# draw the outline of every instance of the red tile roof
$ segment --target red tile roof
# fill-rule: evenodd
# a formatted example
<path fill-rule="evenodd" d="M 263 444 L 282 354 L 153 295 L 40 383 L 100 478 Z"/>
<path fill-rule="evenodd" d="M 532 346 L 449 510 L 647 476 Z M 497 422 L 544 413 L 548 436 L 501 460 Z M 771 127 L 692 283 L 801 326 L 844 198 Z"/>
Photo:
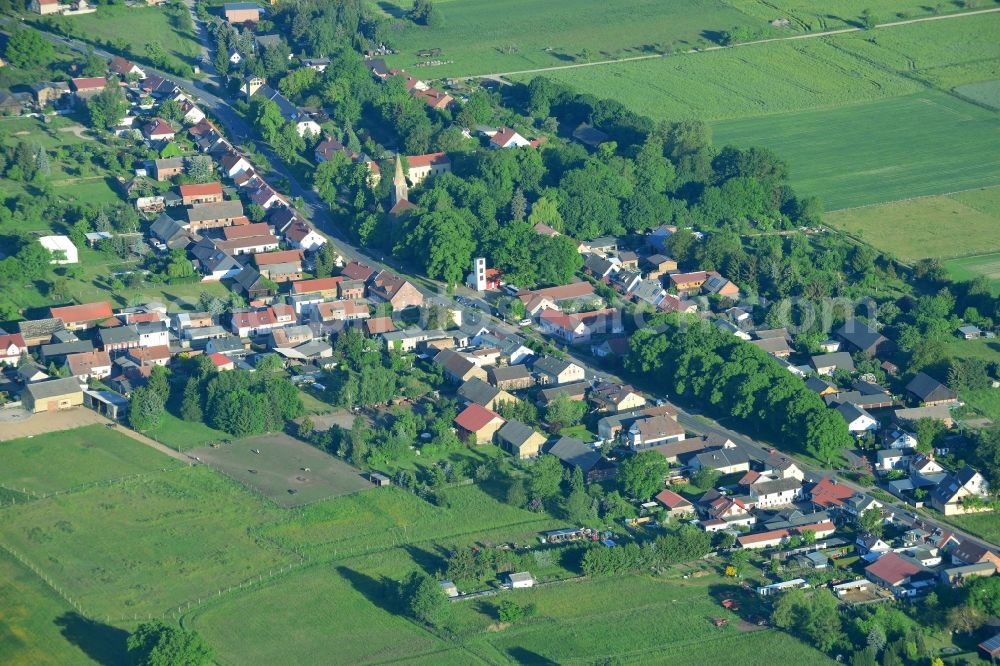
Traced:
<path fill-rule="evenodd" d="M 106 301 L 62 307 L 56 307 L 50 308 L 50 314 L 52 318 L 57 318 L 62 319 L 64 323 L 88 322 L 99 321 L 113 317 L 113 313 L 111 309 L 110 304 Z"/>
<path fill-rule="evenodd" d="M 142 363 L 165 359 L 169 359 L 171 355 L 168 345 L 161 345 L 144 348 L 133 348 L 128 351 L 128 355 L 139 362 Z"/>
<path fill-rule="evenodd" d="M 84 77 L 72 79 L 72 85 L 75 90 L 89 90 L 101 88 L 104 88 L 107 83 L 107 79 L 104 77 Z"/>
<path fill-rule="evenodd" d="M 498 130 L 498 132 L 491 137 L 490 142 L 498 146 L 503 147 L 516 136 L 519 136 L 515 130 L 509 127 L 503 127 Z"/>
<path fill-rule="evenodd" d="M 323 291 L 329 291 L 336 290 L 340 282 L 345 279 L 341 276 L 303 280 L 293 282 L 291 288 L 292 293 L 297 294 L 313 293 Z"/>
<path fill-rule="evenodd" d="M 906 579 L 922 570 L 920 566 L 913 562 L 907 560 L 894 552 L 888 552 L 880 557 L 877 561 L 865 568 L 866 572 L 891 585 L 901 585 Z"/>
<path fill-rule="evenodd" d="M 268 265 L 290 262 L 301 262 L 303 258 L 303 251 L 297 250 L 288 250 L 264 253 L 258 253 L 253 256 L 258 267 Z"/>
<path fill-rule="evenodd" d="M 8 348 L 13 345 L 23 350 L 25 347 L 25 342 L 21 333 L 14 333 L 12 334 L 0 334 L 0 351 L 5 353 Z"/>
<path fill-rule="evenodd" d="M 475 433 L 479 431 L 496 419 L 504 420 L 498 414 L 480 405 L 473 403 L 455 417 L 454 421 L 458 426 L 467 431 Z"/>
<path fill-rule="evenodd" d="M 356 261 L 350 261 L 342 270 L 342 274 L 346 279 L 353 280 L 367 280 L 375 273 L 375 269 Z"/>
<path fill-rule="evenodd" d="M 823 507 L 830 507 L 842 505 L 844 501 L 848 499 L 854 495 L 854 491 L 845 485 L 841 484 L 830 478 L 826 477 L 814 486 L 811 491 L 811 499 L 815 505 Z"/>
<path fill-rule="evenodd" d="M 592 285 L 588 282 L 582 281 L 570 284 L 529 291 L 522 291 L 517 295 L 521 300 L 526 303 L 536 298 L 546 298 L 555 301 L 573 298 L 579 298 L 593 295 L 594 291 Z"/>
<path fill-rule="evenodd" d="M 165 121 L 159 118 L 154 118 L 144 126 L 144 131 L 148 136 L 159 135 L 173 135 L 175 133 L 171 126 Z"/>
<path fill-rule="evenodd" d="M 419 168 L 446 164 L 450 164 L 450 160 L 445 152 L 438 152 L 429 154 L 409 156 L 406 157 L 407 163 L 410 168 Z"/>
<path fill-rule="evenodd" d="M 366 320 L 365 325 L 366 332 L 370 335 L 375 335 L 390 332 L 397 330 L 393 321 L 390 317 L 377 317 Z"/>
<path fill-rule="evenodd" d="M 223 354 L 216 352 L 209 356 L 209 359 L 216 368 L 221 368 L 233 364 L 233 360 Z"/>
<path fill-rule="evenodd" d="M 670 490 L 664 490 L 655 496 L 655 499 L 669 509 L 692 507 L 692 503 L 678 494 Z"/>
<path fill-rule="evenodd" d="M 220 182 L 212 182 L 210 183 L 180 185 L 179 190 L 182 197 L 199 196 L 213 195 L 222 196 L 222 187 Z"/>
<path fill-rule="evenodd" d="M 301 242 L 311 233 L 315 230 L 308 224 L 300 220 L 295 220 L 285 231 L 286 238 L 296 242 Z"/>

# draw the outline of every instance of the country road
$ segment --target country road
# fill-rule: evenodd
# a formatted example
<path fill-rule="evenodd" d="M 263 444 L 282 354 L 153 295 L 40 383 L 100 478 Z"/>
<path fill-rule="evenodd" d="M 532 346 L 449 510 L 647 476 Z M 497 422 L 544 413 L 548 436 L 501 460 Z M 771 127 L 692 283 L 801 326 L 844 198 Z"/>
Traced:
<path fill-rule="evenodd" d="M 268 146 L 258 143 L 259 150 L 271 161 L 273 172 L 269 176 L 277 175 L 287 180 L 292 196 L 302 198 L 306 206 L 298 212 L 312 221 L 320 231 L 335 241 L 344 259 L 361 261 L 376 269 L 394 271 L 411 280 L 425 298 L 461 309 L 465 323 L 478 323 L 503 332 L 524 334 L 521 330 L 490 314 L 489 305 L 475 292 L 463 286 L 453 289 L 454 295 L 469 298 L 475 305 L 471 307 L 455 303 L 446 285 L 437 281 L 412 274 L 402 264 L 351 243 L 329 214 L 329 209 L 316 192 L 301 185 Z M 230 103 L 207 89 L 203 83 L 176 77 L 146 66 L 147 71 L 169 78 L 193 95 L 221 122 L 234 144 L 254 137 L 251 127 L 230 107 Z M 726 437 L 758 457 L 766 457 L 771 446 L 729 429 L 707 417 L 678 408 L 678 421 L 691 433 L 704 436 L 715 435 Z M 592 358 L 576 350 L 569 350 L 568 355 L 585 370 L 587 378 L 593 381 L 606 380 L 623 382 L 620 378 L 594 365 Z M 973 536 L 946 523 L 920 516 L 920 520 L 957 534 L 1000 553 L 1000 547 Z M 836 470 L 815 468 L 788 454 L 782 454 L 794 460 L 810 479 L 818 480 L 825 476 L 835 476 Z M 46 38 L 84 53 L 91 47 L 82 42 L 42 32 Z M 879 500 L 910 525 L 915 515 L 912 509 L 894 502 Z M 886 24 L 879 27 L 933 20 L 939 20 L 1000 11 L 996 8 L 986 10 Z M 838 482 L 870 497 L 869 490 L 838 477 Z M 206 30 L 198 29 L 206 52 L 212 53 Z M 112 54 L 95 48 L 95 53 L 110 60 Z M 815 34 L 794 37 L 799 39 L 823 35 Z M 600 63 L 588 63 L 568 67 L 596 65 Z M 202 27 L 195 16 L 195 26 Z M 848 29 L 840 32 L 856 31 L 861 29 Z"/>
<path fill-rule="evenodd" d="M 871 29 L 856 27 L 801 34 L 742 42 L 725 46 L 721 45 L 692 49 L 671 54 L 663 53 L 650 54 L 630 57 L 564 65 L 559 65 L 530 69 L 455 77 L 440 77 L 440 79 L 427 79 L 432 81 L 445 79 L 459 81 L 482 79 L 500 80 L 506 77 L 580 68 L 619 64 L 638 61 L 680 56 L 780 42 L 814 39 L 869 30 L 880 30 L 924 22 L 962 18 L 976 15 L 1000 12 L 1000 8 L 991 8 L 965 12 L 916 18 L 877 24 Z"/>

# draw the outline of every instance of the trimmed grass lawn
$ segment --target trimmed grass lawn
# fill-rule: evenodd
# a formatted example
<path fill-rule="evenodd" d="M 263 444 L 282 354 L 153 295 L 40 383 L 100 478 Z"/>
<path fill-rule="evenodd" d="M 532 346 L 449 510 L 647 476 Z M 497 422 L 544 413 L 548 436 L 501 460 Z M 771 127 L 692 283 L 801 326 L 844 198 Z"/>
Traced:
<path fill-rule="evenodd" d="M 751 17 L 718 0 L 687 0 L 665 3 L 654 0 L 622 0 L 616 3 L 588 0 L 561 1 L 541 3 L 531 0 L 446 0 L 435 4 L 443 19 L 441 27 L 431 28 L 409 24 L 394 35 L 392 41 L 400 54 L 386 58 L 390 65 L 405 68 L 416 76 L 427 78 L 505 72 L 585 62 L 580 56 L 586 49 L 594 60 L 634 56 L 670 48 L 685 49 L 712 44 L 709 37 L 737 25 L 747 25 L 775 35 L 764 19 Z M 408 0 L 391 0 L 376 4 L 387 13 L 398 16 L 412 5 Z M 417 56 L 417 50 L 440 48 L 442 54 L 430 58 Z M 417 68 L 413 65 L 429 60 L 452 61 L 448 64 Z"/>
<path fill-rule="evenodd" d="M 265 504 L 234 483 L 204 467 L 183 468 L 153 478 L 91 489 L 3 509 L 0 525 L 0 538 L 42 570 L 91 616 L 116 618 L 165 613 L 179 604 L 215 593 L 220 588 L 236 584 L 274 568 L 297 562 L 298 558 L 265 544 L 253 535 L 260 525 L 282 519 L 282 512 Z"/>
<path fill-rule="evenodd" d="M 0 472 L 0 484 L 16 490 L 25 489 L 30 492 L 42 494 L 67 490 L 95 482 L 111 480 L 143 473 L 151 473 L 179 467 L 181 463 L 137 441 L 101 425 L 94 425 L 72 430 L 62 431 L 0 443 L 0 459 L 4 460 Z"/>
<path fill-rule="evenodd" d="M 940 92 L 932 91 L 860 105 L 714 124 L 715 145 L 762 145 L 772 148 L 788 162 L 792 183 L 799 192 L 820 195 L 828 211 L 1000 184 L 1000 152 L 988 138 L 1000 131 L 1000 115 Z"/>
<path fill-rule="evenodd" d="M 62 666 L 66 664 L 99 664 L 111 665 L 128 663 L 124 650 L 126 635 L 124 631 L 82 618 L 47 586 L 35 574 L 4 552 L 0 550 L 0 599 L 5 600 L 0 606 L 0 663 L 12 666 Z"/>
<path fill-rule="evenodd" d="M 906 262 L 930 257 L 943 259 L 1000 250 L 1000 187 L 993 187 L 944 196 L 935 196 L 844 210 L 828 214 L 825 218 L 826 222 Z"/>
<path fill-rule="evenodd" d="M 968 99 L 991 107 L 1000 111 L 1000 81 L 993 80 L 984 82 L 967 84 L 955 87 L 954 92 Z"/>

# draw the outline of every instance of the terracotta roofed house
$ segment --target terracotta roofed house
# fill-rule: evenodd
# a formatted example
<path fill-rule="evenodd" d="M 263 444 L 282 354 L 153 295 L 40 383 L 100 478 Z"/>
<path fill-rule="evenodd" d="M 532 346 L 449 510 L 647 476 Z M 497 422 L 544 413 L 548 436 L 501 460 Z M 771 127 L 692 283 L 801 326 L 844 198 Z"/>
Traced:
<path fill-rule="evenodd" d="M 143 133 L 148 140 L 153 141 L 168 141 L 174 139 L 176 134 L 168 122 L 159 118 L 153 118 L 143 126 Z"/>
<path fill-rule="evenodd" d="M 456 416 L 454 420 L 459 429 L 462 439 L 479 444 L 489 443 L 497 431 L 503 426 L 506 421 L 496 413 L 476 403 L 472 403 Z"/>
<path fill-rule="evenodd" d="M 180 185 L 179 190 L 183 204 L 187 205 L 222 202 L 223 198 L 223 193 L 221 183 L 217 182 Z"/>
<path fill-rule="evenodd" d="M 21 333 L 16 333 L 10 334 L 4 333 L 0 333 L 0 364 L 16 365 L 20 359 L 21 355 L 27 351 L 27 346 Z"/>
<path fill-rule="evenodd" d="M 446 153 L 441 152 L 419 155 L 407 156 L 406 159 L 408 167 L 406 175 L 409 180 L 413 185 L 417 185 L 428 177 L 450 172 L 451 170 L 451 163 Z"/>
<path fill-rule="evenodd" d="M 76 305 L 50 308 L 50 316 L 62 320 L 67 330 L 82 330 L 90 328 L 98 323 L 114 316 L 109 303 L 105 301 Z"/>
<path fill-rule="evenodd" d="M 345 279 L 341 276 L 330 277 L 295 281 L 291 285 L 291 294 L 311 294 L 316 293 L 331 298 L 336 298 L 338 295 L 339 284 Z"/>
<path fill-rule="evenodd" d="M 71 80 L 71 88 L 75 97 L 79 101 L 84 102 L 101 93 L 107 84 L 107 79 L 104 77 L 84 77 L 82 78 L 76 78 Z"/>
<path fill-rule="evenodd" d="M 504 126 L 489 138 L 489 147 L 495 149 L 501 149 L 530 146 L 530 142 L 510 127 Z"/>
<path fill-rule="evenodd" d="M 390 303 L 394 311 L 423 304 L 423 296 L 415 286 L 407 280 L 395 274 L 383 270 L 375 276 L 371 281 L 368 288 L 368 295 L 374 299 Z"/>
<path fill-rule="evenodd" d="M 300 279 L 302 272 L 303 251 L 298 249 L 273 252 L 258 253 L 253 256 L 255 264 L 262 275 L 276 282 L 281 282 Z"/>
<path fill-rule="evenodd" d="M 844 503 L 853 496 L 854 491 L 850 488 L 829 477 L 825 477 L 811 489 L 810 496 L 812 503 L 819 508 L 826 509 L 843 506 Z"/>
<path fill-rule="evenodd" d="M 873 563 L 865 568 L 865 574 L 868 579 L 877 584 L 890 589 L 894 589 L 904 585 L 916 574 L 924 570 L 919 564 L 903 557 L 895 552 L 888 552 Z"/>

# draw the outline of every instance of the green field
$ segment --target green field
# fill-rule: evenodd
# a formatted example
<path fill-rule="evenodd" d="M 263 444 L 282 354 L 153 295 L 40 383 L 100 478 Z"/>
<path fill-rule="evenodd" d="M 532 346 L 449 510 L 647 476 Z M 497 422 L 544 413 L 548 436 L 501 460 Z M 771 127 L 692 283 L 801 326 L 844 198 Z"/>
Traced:
<path fill-rule="evenodd" d="M 957 86 L 954 90 L 955 93 L 973 101 L 990 107 L 994 109 L 1000 110 L 1000 82 L 995 80 L 977 83 L 973 83 Z"/>
<path fill-rule="evenodd" d="M 994 544 L 1000 541 L 1000 517 L 994 512 L 954 516 L 950 516 L 944 519 L 944 520 L 972 534 L 980 537 Z"/>
<path fill-rule="evenodd" d="M 992 187 L 943 196 L 934 196 L 843 210 L 828 214 L 825 219 L 830 225 L 845 231 L 906 262 L 930 257 L 942 259 L 1000 251 L 1000 187 Z"/>
<path fill-rule="evenodd" d="M 52 18 L 61 28 L 77 38 L 92 42 L 98 42 L 103 45 L 111 41 L 117 48 L 124 47 L 139 60 L 146 57 L 147 45 L 158 43 L 167 54 L 185 62 L 192 63 L 199 52 L 198 44 L 192 33 L 180 29 L 176 20 L 161 8 L 153 7 L 114 5 L 99 6 L 96 13 L 77 16 Z"/>
<path fill-rule="evenodd" d="M 83 485 L 146 473 L 153 473 L 178 467 L 180 463 L 131 438 L 100 425 L 94 425 L 67 431 L 63 431 L 0 443 L 0 459 L 4 460 L 0 472 L 0 484 L 9 488 L 40 494 L 69 490 Z"/>
<path fill-rule="evenodd" d="M 0 524 L 0 539 L 46 572 L 71 598 L 78 599 L 86 612 L 102 618 L 167 612 L 176 605 L 215 593 L 219 588 L 237 584 L 274 568 L 295 562 L 299 559 L 264 544 L 253 536 L 254 528 L 282 517 L 277 509 L 271 509 L 237 485 L 203 466 L 178 470 L 142 481 L 129 481 L 109 487 L 103 486 L 5 509 Z"/>
<path fill-rule="evenodd" d="M 771 147 L 788 161 L 792 183 L 799 192 L 821 196 L 827 211 L 1000 184 L 1000 153 L 987 138 L 1000 131 L 1000 115 L 943 93 L 931 91 L 855 106 L 718 123 L 714 127 L 716 145 L 762 145 Z"/>
<path fill-rule="evenodd" d="M 1000 252 L 975 256 L 945 261 L 945 267 L 952 278 L 958 280 L 971 280 L 981 275 L 988 277 L 1000 290 Z"/>
<path fill-rule="evenodd" d="M 735 7 L 750 15 L 769 21 L 776 18 L 787 18 L 794 27 L 809 31 L 833 30 L 858 26 L 861 13 L 869 9 L 878 23 L 960 11 L 960 5 L 956 3 L 931 5 L 920 0 L 881 0 L 877 3 L 872 3 L 867 0 L 834 0 L 820 4 L 801 0 L 727 0 L 727 4 Z"/>
<path fill-rule="evenodd" d="M 12 666 L 62 666 L 68 664 L 102 664 L 109 665 L 126 663 L 122 650 L 126 636 L 125 632 L 81 617 L 34 574 L 4 552 L 0 550 L 0 597 L 4 602 L 0 607 L 0 663 Z"/>
<path fill-rule="evenodd" d="M 538 3 L 533 0 L 448 0 L 435 4 L 443 18 L 443 24 L 437 28 L 409 25 L 391 37 L 400 54 L 387 58 L 389 65 L 408 68 L 414 75 L 431 78 L 504 72 L 563 65 L 586 61 L 581 55 L 587 50 L 593 60 L 627 57 L 660 51 L 667 48 L 686 49 L 711 44 L 705 34 L 726 30 L 736 25 L 749 25 L 762 30 L 768 27 L 765 21 L 750 17 L 718 0 L 688 0 L 666 3 L 655 0 L 622 0 L 616 3 L 588 0 Z M 429 59 L 416 56 L 418 50 L 441 48 L 443 52 L 433 60 L 454 61 L 450 64 L 414 69 L 413 64 Z M 376 4 L 396 16 L 412 4 L 406 0 L 392 0 Z"/>

